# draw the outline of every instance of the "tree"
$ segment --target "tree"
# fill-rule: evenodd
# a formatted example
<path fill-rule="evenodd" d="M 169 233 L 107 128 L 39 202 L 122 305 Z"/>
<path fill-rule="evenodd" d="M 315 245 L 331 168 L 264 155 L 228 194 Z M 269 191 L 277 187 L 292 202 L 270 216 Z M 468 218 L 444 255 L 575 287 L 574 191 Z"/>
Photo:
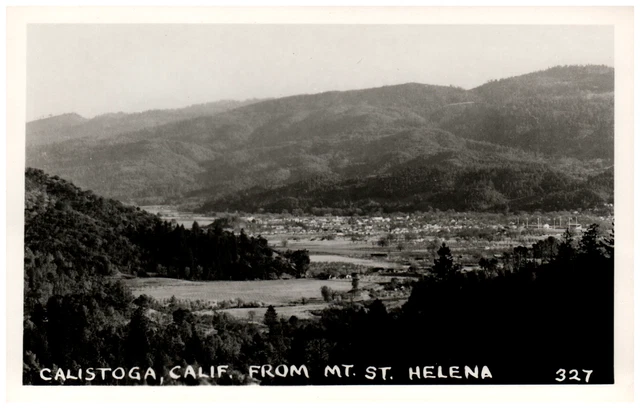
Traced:
<path fill-rule="evenodd" d="M 270 327 L 278 323 L 278 316 L 276 311 L 274 307 L 270 305 L 265 313 L 263 323 Z"/>
<path fill-rule="evenodd" d="M 533 257 L 538 258 L 543 262 L 548 262 L 552 260 L 557 255 L 558 251 L 558 240 L 554 237 L 551 236 L 546 239 L 539 241 L 533 245 Z"/>
<path fill-rule="evenodd" d="M 382 320 L 387 317 L 388 313 L 386 308 L 384 304 L 380 299 L 375 299 L 368 308 L 369 310 L 369 316 L 373 322 L 379 323 Z"/>
<path fill-rule="evenodd" d="M 194 317 L 192 313 L 188 310 L 183 308 L 179 308 L 172 313 L 173 322 L 178 325 L 182 325 L 184 323 L 188 323 L 190 324 L 194 322 Z"/>
<path fill-rule="evenodd" d="M 333 291 L 331 288 L 325 285 L 321 287 L 321 294 L 324 300 L 324 301 L 329 302 L 332 300 L 334 292 Z"/>
<path fill-rule="evenodd" d="M 487 259 L 483 257 L 483 258 L 480 259 L 479 264 L 480 268 L 481 268 L 487 273 L 492 273 L 496 271 L 497 269 L 498 264 L 498 260 L 495 258 Z"/>
<path fill-rule="evenodd" d="M 358 291 L 359 285 L 359 277 L 357 273 L 353 273 L 352 278 L 352 290 L 355 291 L 353 292 Z"/>
<path fill-rule="evenodd" d="M 169 301 L 168 305 L 170 310 L 174 310 L 178 308 L 178 301 L 175 295 L 171 295 L 173 296 L 169 299 Z"/>
<path fill-rule="evenodd" d="M 381 247 L 386 247 L 389 245 L 389 241 L 387 237 L 380 237 L 377 242 L 377 245 Z"/>
<path fill-rule="evenodd" d="M 204 269 L 201 265 L 197 265 L 196 268 L 195 272 L 192 275 L 192 280 L 198 280 L 202 279 L 204 273 Z"/>
<path fill-rule="evenodd" d="M 441 279 L 444 279 L 452 276 L 459 272 L 461 269 L 460 265 L 454 263 L 454 259 L 448 246 L 443 242 L 440 248 L 437 252 L 438 257 L 434 261 L 434 265 L 431 269 L 432 272 Z"/>
<path fill-rule="evenodd" d="M 151 321 L 146 315 L 148 308 L 148 304 L 147 299 L 140 296 L 139 306 L 134 312 L 128 327 L 128 331 L 125 343 L 128 358 L 131 363 L 149 367 L 153 367 L 153 357 L 154 333 L 151 326 Z"/>
<path fill-rule="evenodd" d="M 573 233 L 567 228 L 563 234 L 561 243 L 558 246 L 558 260 L 562 263 L 567 263 L 573 260 L 575 256 L 575 252 L 574 243 Z"/>
<path fill-rule="evenodd" d="M 289 259 L 294 263 L 296 272 L 296 277 L 301 277 L 305 276 L 310 264 L 310 260 L 308 250 L 296 250 L 289 254 Z"/>
<path fill-rule="evenodd" d="M 513 255 L 514 269 L 517 270 L 525 266 L 526 266 L 529 255 L 529 249 L 524 246 L 516 246 L 513 251 Z"/>
<path fill-rule="evenodd" d="M 600 240 L 599 226 L 596 224 L 591 224 L 588 228 L 583 234 L 579 244 L 579 249 L 582 254 L 589 257 L 593 257 L 597 256 L 602 255 Z"/>

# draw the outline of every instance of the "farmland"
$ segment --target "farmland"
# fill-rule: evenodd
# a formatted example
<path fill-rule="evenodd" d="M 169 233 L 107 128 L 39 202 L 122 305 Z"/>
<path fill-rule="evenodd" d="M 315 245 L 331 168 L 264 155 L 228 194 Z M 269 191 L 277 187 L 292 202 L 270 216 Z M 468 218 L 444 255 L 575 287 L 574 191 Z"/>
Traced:
<path fill-rule="evenodd" d="M 174 296 L 179 299 L 197 299 L 216 302 L 240 298 L 246 302 L 261 302 L 266 304 L 283 305 L 305 298 L 310 299 L 321 299 L 320 288 L 325 285 L 339 291 L 347 291 L 352 287 L 349 280 L 337 280 L 325 281 L 310 279 L 251 281 L 202 281 L 196 282 L 166 278 L 137 278 L 126 280 L 135 295 L 145 294 L 160 300 Z"/>
<path fill-rule="evenodd" d="M 329 280 L 307 279 L 256 281 L 205 281 L 195 282 L 165 278 L 136 278 L 125 280 L 135 296 L 146 295 L 156 299 L 162 304 L 168 304 L 170 298 L 175 297 L 178 303 L 194 310 L 195 313 L 202 315 L 212 314 L 216 311 L 221 311 L 241 319 L 260 321 L 269 305 L 275 306 L 280 317 L 287 318 L 294 316 L 301 319 L 313 318 L 313 313 L 329 306 L 322 298 L 320 289 L 324 286 L 330 287 L 336 294 L 348 292 L 352 288 L 350 279 L 333 279 Z M 378 293 L 377 297 L 390 307 L 400 306 L 406 299 L 408 295 L 406 291 L 394 292 L 381 296 L 383 285 L 393 278 L 374 275 L 369 275 L 362 278 L 360 284 L 361 289 Z M 325 265 L 338 265 L 333 262 Z"/>
<path fill-rule="evenodd" d="M 320 263 L 328 263 L 332 262 L 341 263 L 347 263 L 356 265 L 360 265 L 369 267 L 390 268 L 395 268 L 400 266 L 395 263 L 380 261 L 376 261 L 367 259 L 353 258 L 344 256 L 336 255 L 311 255 L 310 258 L 311 262 Z"/>
<path fill-rule="evenodd" d="M 563 213 L 512 216 L 465 213 L 414 214 L 407 216 L 383 217 L 309 217 L 267 214 L 239 215 L 220 214 L 217 218 L 182 212 L 166 207 L 153 208 L 164 220 L 190 227 L 195 222 L 206 229 L 215 219 L 224 220 L 224 229 L 238 233 L 242 230 L 253 236 L 261 235 L 267 238 L 270 246 L 278 250 L 308 250 L 311 263 L 305 279 L 252 280 L 242 281 L 194 281 L 155 277 L 130 279 L 126 281 L 136 296 L 146 294 L 164 303 L 172 297 L 183 302 L 199 302 L 193 309 L 196 313 L 209 314 L 219 310 L 247 320 L 260 320 L 269 304 L 275 306 L 281 317 L 311 318 L 314 312 L 329 306 L 321 297 L 321 288 L 327 285 L 335 294 L 335 299 L 348 300 L 346 293 L 352 288 L 351 275 L 358 272 L 360 279 L 360 288 L 368 297 L 381 299 L 388 307 L 401 305 L 407 298 L 413 281 L 432 266 L 438 248 L 443 242 L 448 245 L 465 272 L 479 270 L 478 264 L 481 258 L 494 258 L 513 247 L 520 245 L 529 247 L 537 241 L 552 236 L 559 239 L 563 231 L 561 227 L 596 222 L 608 226 L 613 218 L 587 214 L 571 214 Z M 573 229 L 579 236 L 581 227 Z"/>

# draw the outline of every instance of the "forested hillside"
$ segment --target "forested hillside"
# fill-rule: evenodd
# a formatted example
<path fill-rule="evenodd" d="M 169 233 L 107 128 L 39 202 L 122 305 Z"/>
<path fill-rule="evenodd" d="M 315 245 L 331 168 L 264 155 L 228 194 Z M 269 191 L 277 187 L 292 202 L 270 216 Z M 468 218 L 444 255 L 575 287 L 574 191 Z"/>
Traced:
<path fill-rule="evenodd" d="M 27 311 L 54 295 L 76 292 L 78 281 L 103 280 L 113 276 L 126 275 L 146 276 L 150 272 L 163 276 L 196 280 L 218 280 L 275 279 L 285 273 L 295 276 L 303 276 L 309 261 L 307 253 L 303 251 L 277 253 L 270 248 L 266 240 L 260 237 L 249 237 L 243 233 L 238 236 L 219 228 L 205 229 L 195 225 L 191 230 L 164 222 L 156 216 L 113 200 L 100 197 L 89 191 L 83 191 L 72 184 L 55 176 L 51 177 L 39 170 L 26 169 L 25 214 L 25 299 Z"/>
<path fill-rule="evenodd" d="M 441 210 L 474 211 L 545 211 L 582 210 L 598 208 L 607 203 L 613 203 L 613 168 L 594 173 L 575 160 L 554 167 L 541 160 L 533 160 L 525 156 L 496 153 L 497 147 L 492 151 L 489 145 L 486 150 L 445 151 L 435 156 L 419 156 L 409 161 L 388 168 L 384 175 L 345 178 L 329 177 L 308 179 L 276 189 L 254 188 L 205 204 L 201 211 L 227 211 L 232 209 L 250 212 L 302 212 L 320 215 L 327 213 L 340 214 L 361 214 Z"/>
<path fill-rule="evenodd" d="M 554 68 L 521 76 L 490 82 L 473 90 L 483 103 L 469 106 L 462 112 L 451 115 L 439 123 L 442 127 L 462 137 L 521 148 L 525 150 L 543 153 L 552 157 L 564 156 L 585 159 L 600 159 L 613 160 L 614 124 L 614 69 L 602 66 L 571 66 Z"/>
<path fill-rule="evenodd" d="M 167 203 L 190 204 L 213 210 L 247 209 L 246 201 L 256 201 L 255 208 L 291 209 L 295 207 L 275 202 L 281 199 L 305 201 L 296 207 L 308 210 L 312 207 L 406 209 L 421 208 L 497 210 L 501 208 L 528 209 L 532 208 L 567 209 L 588 208 L 610 202 L 613 191 L 608 180 L 613 163 L 614 69 L 602 66 L 566 66 L 492 82 L 471 90 L 414 83 L 354 91 L 301 95 L 259 102 L 218 113 L 154 126 L 108 138 L 97 139 L 89 137 L 27 148 L 27 164 L 62 176 L 106 196 L 140 204 Z M 448 185 L 427 185 L 433 171 L 439 172 L 450 181 Z M 471 192 L 479 198 L 476 204 L 461 202 L 453 192 Z M 485 172 L 477 183 L 467 181 L 477 171 Z M 372 192 L 371 203 L 362 202 L 366 192 Z M 326 191 L 326 185 L 334 185 L 333 192 Z M 503 174 L 509 181 L 499 182 Z M 319 182 L 321 190 L 313 189 Z"/>

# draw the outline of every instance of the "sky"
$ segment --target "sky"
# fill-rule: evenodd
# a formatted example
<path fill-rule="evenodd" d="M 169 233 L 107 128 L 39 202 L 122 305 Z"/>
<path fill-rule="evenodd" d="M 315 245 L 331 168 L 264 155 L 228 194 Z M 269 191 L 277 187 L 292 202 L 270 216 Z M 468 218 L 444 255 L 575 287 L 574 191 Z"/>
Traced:
<path fill-rule="evenodd" d="M 559 65 L 584 64 L 601 64 L 613 66 L 613 26 L 394 25 L 249 25 L 81 24 L 30 24 L 27 31 L 27 120 L 73 112 L 88 118 L 108 112 L 136 112 L 153 109 L 179 108 L 193 104 L 229 99 L 271 98 L 336 90 L 362 89 L 411 82 L 439 85 L 454 85 L 469 89 L 491 80 L 523 74 Z"/>

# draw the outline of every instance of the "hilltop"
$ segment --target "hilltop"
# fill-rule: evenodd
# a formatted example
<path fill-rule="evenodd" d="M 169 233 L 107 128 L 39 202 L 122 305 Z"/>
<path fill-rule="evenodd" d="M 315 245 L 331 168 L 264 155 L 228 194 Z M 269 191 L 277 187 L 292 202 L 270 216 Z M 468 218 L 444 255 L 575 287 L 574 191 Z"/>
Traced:
<path fill-rule="evenodd" d="M 54 116 L 32 121 L 27 123 L 26 142 L 28 146 L 52 144 L 63 141 L 87 138 L 92 139 L 102 139 L 109 138 L 122 134 L 150 128 L 168 123 L 191 119 L 201 116 L 207 116 L 233 109 L 253 103 L 259 100 L 236 101 L 224 100 L 210 103 L 192 105 L 181 109 L 152 110 L 135 113 L 126 113 L 120 112 L 103 114 L 90 119 L 85 118 L 75 113 L 70 113 Z"/>

